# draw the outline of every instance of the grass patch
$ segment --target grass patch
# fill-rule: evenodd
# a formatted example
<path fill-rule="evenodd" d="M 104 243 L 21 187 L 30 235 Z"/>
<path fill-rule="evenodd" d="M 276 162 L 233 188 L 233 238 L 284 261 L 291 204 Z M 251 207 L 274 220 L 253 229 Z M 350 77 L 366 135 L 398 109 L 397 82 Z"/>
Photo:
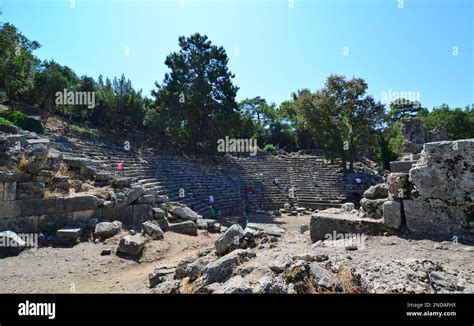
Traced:
<path fill-rule="evenodd" d="M 76 125 L 73 125 L 70 127 L 73 132 L 83 136 L 97 136 L 97 133 L 93 130 L 89 128 Z"/>
<path fill-rule="evenodd" d="M 13 124 L 12 122 L 8 120 L 3 117 L 0 117 L 0 123 L 7 125 L 13 125 Z"/>
<path fill-rule="evenodd" d="M 24 130 L 26 130 L 40 134 L 44 134 L 44 129 L 42 124 L 40 120 L 30 117 L 20 111 L 14 111 L 12 112 L 6 111 L 0 113 L 0 117 L 10 122 L 10 124 L 17 126 Z"/>

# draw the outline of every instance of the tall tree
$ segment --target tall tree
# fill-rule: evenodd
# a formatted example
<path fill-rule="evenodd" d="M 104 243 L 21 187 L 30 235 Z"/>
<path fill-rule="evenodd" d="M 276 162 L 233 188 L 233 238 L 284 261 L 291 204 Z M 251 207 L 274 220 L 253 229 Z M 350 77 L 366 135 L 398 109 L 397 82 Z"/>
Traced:
<path fill-rule="evenodd" d="M 212 44 L 205 35 L 195 34 L 187 38 L 183 36 L 179 38 L 180 50 L 167 56 L 165 63 L 172 72 L 166 74 L 162 85 L 156 83 L 157 89 L 151 93 L 155 97 L 156 109 L 159 117 L 164 120 L 167 127 L 165 131 L 169 136 L 177 137 L 187 143 L 195 150 L 202 146 L 211 151 L 215 151 L 217 139 L 222 138 L 233 133 L 236 127 L 235 123 L 239 121 L 238 109 L 235 99 L 238 88 L 231 83 L 234 76 L 227 67 L 228 59 L 225 50 Z"/>
<path fill-rule="evenodd" d="M 44 61 L 40 66 L 34 78 L 34 86 L 31 93 L 31 100 L 42 107 L 46 119 L 53 113 L 59 110 L 59 113 L 64 113 L 70 110 L 69 105 L 65 103 L 57 105 L 56 100 L 56 95 L 58 92 L 63 93 L 64 90 L 71 90 L 75 87 L 79 80 L 76 74 L 69 67 L 61 65 L 52 60 L 48 61 Z"/>
<path fill-rule="evenodd" d="M 363 79 L 355 78 L 348 80 L 343 76 L 332 75 L 327 78 L 325 87 L 313 93 L 307 90 L 300 91 L 296 96 L 295 103 L 295 109 L 297 113 L 298 121 L 303 127 L 311 131 L 316 140 L 332 157 L 341 157 L 343 161 L 343 166 L 346 167 L 346 162 L 349 162 L 349 169 L 352 170 L 354 161 L 358 154 L 375 141 L 373 138 L 375 130 L 380 129 L 383 125 L 383 120 L 385 111 L 384 106 L 365 93 L 367 89 L 367 84 Z"/>
<path fill-rule="evenodd" d="M 4 90 L 10 103 L 11 109 L 13 109 L 13 99 L 17 99 L 21 95 L 27 92 L 33 85 L 33 79 L 35 68 L 40 61 L 31 53 L 40 47 L 39 43 L 35 41 L 31 41 L 20 33 L 14 25 L 6 23 L 0 26 L 0 88 Z"/>

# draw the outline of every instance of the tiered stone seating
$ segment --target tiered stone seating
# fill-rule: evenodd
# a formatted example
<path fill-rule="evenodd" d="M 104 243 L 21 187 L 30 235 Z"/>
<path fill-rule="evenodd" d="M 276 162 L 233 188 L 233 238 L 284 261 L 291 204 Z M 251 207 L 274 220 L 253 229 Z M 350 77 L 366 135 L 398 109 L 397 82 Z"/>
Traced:
<path fill-rule="evenodd" d="M 185 204 L 203 216 L 209 216 L 209 196 L 213 194 L 218 212 L 222 216 L 241 212 L 242 202 L 247 197 L 255 208 L 270 210 L 281 208 L 287 202 L 308 208 L 321 209 L 339 206 L 345 198 L 343 176 L 338 166 L 326 164 L 321 157 L 310 155 L 287 155 L 246 157 L 227 157 L 219 164 L 196 157 L 184 157 L 164 152 L 158 152 L 152 149 L 139 149 L 127 151 L 120 146 L 95 141 L 91 142 L 78 139 L 71 139 L 56 146 L 66 155 L 90 158 L 91 164 L 116 174 L 117 163 L 124 162 L 124 176 L 131 177 L 147 189 L 163 195 L 168 195 L 170 200 Z M 288 185 L 294 189 L 292 198 L 283 188 Z M 244 191 L 249 187 L 256 189 L 252 194 Z M 278 176 L 280 184 L 274 186 L 273 181 Z"/>
<path fill-rule="evenodd" d="M 256 194 L 249 195 L 249 199 L 255 204 L 264 209 L 275 209 L 281 207 L 287 202 L 308 208 L 321 209 L 331 207 L 339 207 L 345 198 L 343 176 L 338 166 L 325 164 L 323 159 L 317 156 L 285 155 L 256 158 L 232 158 L 229 173 L 237 177 L 240 182 L 255 187 Z M 284 188 L 288 185 L 294 189 L 293 193 L 285 192 Z M 273 180 L 278 177 L 280 182 L 279 186 L 273 185 Z"/>

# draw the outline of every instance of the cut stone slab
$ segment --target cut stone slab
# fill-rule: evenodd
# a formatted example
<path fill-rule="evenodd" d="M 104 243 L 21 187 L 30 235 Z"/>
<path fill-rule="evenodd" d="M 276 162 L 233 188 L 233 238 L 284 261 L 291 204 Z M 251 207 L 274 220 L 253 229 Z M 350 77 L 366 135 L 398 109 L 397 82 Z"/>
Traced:
<path fill-rule="evenodd" d="M 133 235 L 128 235 L 121 239 L 117 251 L 118 252 L 128 255 L 133 256 L 137 256 L 143 251 L 145 244 L 146 240 L 145 236 L 144 238 L 141 234 L 137 234 Z"/>
<path fill-rule="evenodd" d="M 120 188 L 128 187 L 132 184 L 134 179 L 130 177 L 118 177 L 120 178 L 116 178 L 112 181 L 112 185 L 115 187 Z"/>
<path fill-rule="evenodd" d="M 67 212 L 71 212 L 89 210 L 94 210 L 98 208 L 101 203 L 101 201 L 96 197 L 92 195 L 82 195 L 84 196 L 80 196 L 65 198 L 64 201 L 65 211 Z"/>
<path fill-rule="evenodd" d="M 227 230 L 222 236 L 217 239 L 214 244 L 216 249 L 217 255 L 222 255 L 239 247 L 241 240 L 245 237 L 244 231 L 240 225 L 235 224 L 230 227 Z"/>
<path fill-rule="evenodd" d="M 147 221 L 142 224 L 142 226 L 144 233 L 151 237 L 153 239 L 163 239 L 163 232 L 159 226 L 151 221 Z"/>
<path fill-rule="evenodd" d="M 129 205 L 147 192 L 145 190 L 142 186 L 136 186 L 132 188 L 132 190 L 127 193 L 125 200 L 125 204 L 128 205 Z"/>
<path fill-rule="evenodd" d="M 193 236 L 197 236 L 197 228 L 194 222 L 190 221 L 184 221 L 186 222 L 176 223 L 171 223 L 170 222 L 168 231 Z"/>
<path fill-rule="evenodd" d="M 145 204 L 150 204 L 156 202 L 155 195 L 151 194 L 146 194 L 141 196 L 140 196 L 137 201 L 138 203 Z"/>
<path fill-rule="evenodd" d="M 188 207 L 185 207 L 177 206 L 175 207 L 174 207 L 171 213 L 176 216 L 182 219 L 194 221 L 196 221 L 198 217 L 198 214 Z"/>
<path fill-rule="evenodd" d="M 57 238 L 76 239 L 80 237 L 82 233 L 82 228 L 70 227 L 67 227 L 59 229 L 56 232 L 56 236 Z"/>
<path fill-rule="evenodd" d="M 153 217 L 156 219 L 160 218 L 164 218 L 166 217 L 166 213 L 163 209 L 159 208 L 152 208 L 153 213 Z"/>
<path fill-rule="evenodd" d="M 361 233 L 368 234 L 376 234 L 382 232 L 384 229 L 383 219 L 378 220 L 367 218 L 361 218 L 352 214 L 342 213 L 336 214 L 326 213 L 323 211 L 311 214 L 310 231 L 310 236 L 312 241 L 314 242 L 327 239 L 327 235 L 333 236 L 334 232 L 345 234 Z"/>
<path fill-rule="evenodd" d="M 383 204 L 383 211 L 384 223 L 386 227 L 393 229 L 399 229 L 402 225 L 402 210 L 401 205 L 399 202 L 393 201 L 388 201 Z"/>
<path fill-rule="evenodd" d="M 457 222 L 454 218 L 462 216 L 461 212 L 454 214 L 450 213 L 449 208 L 446 204 L 438 200 L 432 200 L 430 205 L 430 201 L 420 200 L 404 200 L 403 203 L 405 217 L 407 226 L 409 230 L 415 233 L 438 234 L 455 234 L 462 231 L 462 225 L 460 221 Z"/>
<path fill-rule="evenodd" d="M 273 224 L 255 223 L 249 223 L 248 222 L 247 227 L 256 231 L 257 231 L 257 235 L 261 234 L 265 234 L 277 237 L 280 237 L 284 232 L 285 234 L 285 230 Z"/>
<path fill-rule="evenodd" d="M 394 161 L 390 162 L 390 171 L 393 172 L 408 173 L 409 171 L 412 167 L 417 161 Z"/>
<path fill-rule="evenodd" d="M 100 222 L 95 225 L 94 232 L 94 238 L 98 238 L 103 240 L 111 237 L 115 235 L 121 231 L 121 227 L 117 223 L 109 222 Z"/>
<path fill-rule="evenodd" d="M 362 198 L 360 202 L 360 203 L 362 210 L 367 217 L 375 219 L 381 219 L 383 216 L 383 205 L 385 201 L 385 199 L 372 199 Z"/>
<path fill-rule="evenodd" d="M 64 163 L 65 163 L 70 167 L 74 168 L 78 168 L 87 167 L 91 165 L 91 163 L 90 159 L 82 157 L 76 157 L 68 156 L 64 156 L 63 159 Z"/>

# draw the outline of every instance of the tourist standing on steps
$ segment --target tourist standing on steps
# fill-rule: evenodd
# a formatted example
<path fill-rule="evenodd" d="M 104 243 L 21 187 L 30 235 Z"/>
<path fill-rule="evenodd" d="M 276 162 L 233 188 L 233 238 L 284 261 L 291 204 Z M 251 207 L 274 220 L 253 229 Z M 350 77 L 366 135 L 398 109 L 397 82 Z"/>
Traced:
<path fill-rule="evenodd" d="M 210 214 L 212 219 L 216 219 L 217 217 L 217 212 L 215 207 L 213 206 L 215 205 L 211 205 L 210 208 Z"/>
<path fill-rule="evenodd" d="M 273 181 L 274 185 L 279 186 L 280 182 L 278 177 L 276 177 Z"/>
<path fill-rule="evenodd" d="M 121 162 L 119 163 L 118 163 L 117 167 L 117 171 L 118 175 L 123 177 L 124 176 L 123 163 Z"/>
<path fill-rule="evenodd" d="M 209 195 L 209 205 L 212 206 L 214 205 L 214 196 L 213 195 Z"/>

